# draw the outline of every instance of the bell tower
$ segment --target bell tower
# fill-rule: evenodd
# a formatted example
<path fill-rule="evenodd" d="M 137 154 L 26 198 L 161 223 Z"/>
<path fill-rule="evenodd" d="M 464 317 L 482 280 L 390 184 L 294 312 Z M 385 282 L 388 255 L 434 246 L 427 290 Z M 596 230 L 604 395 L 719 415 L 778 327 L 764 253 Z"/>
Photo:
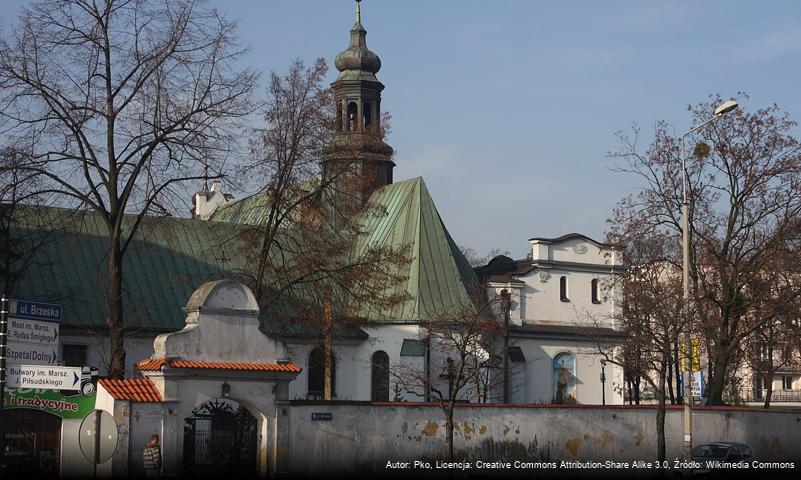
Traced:
<path fill-rule="evenodd" d="M 366 31 L 361 23 L 360 0 L 356 0 L 356 18 L 350 33 L 350 46 L 336 57 L 335 66 L 340 73 L 336 81 L 332 85 L 335 96 L 337 117 L 335 133 L 325 151 L 322 165 L 323 177 L 336 191 L 335 198 L 349 197 L 356 210 L 362 207 L 376 189 L 392 183 L 394 163 L 392 159 L 393 149 L 383 141 L 381 123 L 381 93 L 385 86 L 374 75 L 382 68 L 380 58 L 366 47 Z"/>

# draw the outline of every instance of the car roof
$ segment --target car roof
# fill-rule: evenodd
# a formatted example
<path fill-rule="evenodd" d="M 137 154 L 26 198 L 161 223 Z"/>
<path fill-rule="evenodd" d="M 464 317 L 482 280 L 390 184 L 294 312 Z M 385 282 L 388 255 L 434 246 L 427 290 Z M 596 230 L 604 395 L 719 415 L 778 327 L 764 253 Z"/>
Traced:
<path fill-rule="evenodd" d="M 712 445 L 717 446 L 724 446 L 728 447 L 733 446 L 744 446 L 750 448 L 750 446 L 746 444 L 738 442 L 707 442 L 696 446 L 700 446 Z"/>

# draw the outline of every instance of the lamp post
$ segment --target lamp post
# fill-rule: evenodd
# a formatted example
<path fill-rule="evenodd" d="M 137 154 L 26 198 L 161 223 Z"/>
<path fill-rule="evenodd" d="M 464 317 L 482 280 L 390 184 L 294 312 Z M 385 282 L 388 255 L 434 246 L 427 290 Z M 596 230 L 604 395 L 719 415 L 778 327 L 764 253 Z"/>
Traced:
<path fill-rule="evenodd" d="M 606 406 L 605 405 L 605 379 L 606 381 L 605 372 L 605 366 L 607 362 L 604 359 L 600 360 L 601 366 L 600 380 L 602 388 L 602 405 Z"/>
<path fill-rule="evenodd" d="M 683 258 L 682 262 L 683 268 L 682 276 L 683 288 L 683 306 L 685 315 L 684 340 L 685 354 L 683 388 L 683 397 L 684 437 L 683 441 L 685 462 L 689 463 L 692 459 L 692 422 L 691 361 L 692 357 L 690 309 L 688 308 L 690 299 L 689 280 L 689 215 L 688 182 L 684 149 L 684 141 L 686 136 L 711 123 L 721 116 L 737 108 L 739 104 L 732 99 L 719 105 L 711 118 L 689 129 L 680 136 L 679 146 L 680 158 L 682 165 L 682 254 Z"/>

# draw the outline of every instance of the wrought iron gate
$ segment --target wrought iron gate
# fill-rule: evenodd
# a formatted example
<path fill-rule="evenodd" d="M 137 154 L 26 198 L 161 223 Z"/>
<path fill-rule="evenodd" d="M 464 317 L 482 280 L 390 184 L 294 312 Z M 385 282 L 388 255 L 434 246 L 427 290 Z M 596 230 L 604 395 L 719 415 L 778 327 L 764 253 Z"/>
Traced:
<path fill-rule="evenodd" d="M 213 399 L 202 404 L 193 410 L 193 416 L 185 419 L 184 436 L 184 472 L 193 478 L 198 477 L 214 477 L 234 475 L 238 477 L 254 477 L 257 473 L 257 458 L 258 444 L 257 419 L 247 410 L 235 402 L 225 399 Z"/>

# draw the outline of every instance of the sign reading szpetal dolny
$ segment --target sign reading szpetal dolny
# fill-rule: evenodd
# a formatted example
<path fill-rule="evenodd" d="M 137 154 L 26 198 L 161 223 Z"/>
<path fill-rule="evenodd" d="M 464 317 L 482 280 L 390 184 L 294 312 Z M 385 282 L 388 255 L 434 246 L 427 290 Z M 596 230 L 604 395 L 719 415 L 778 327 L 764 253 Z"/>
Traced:
<path fill-rule="evenodd" d="M 51 346 L 46 346 L 9 341 L 7 348 L 7 360 L 9 364 L 18 365 L 22 364 L 55 365 L 58 357 L 58 354 L 55 347 Z"/>

